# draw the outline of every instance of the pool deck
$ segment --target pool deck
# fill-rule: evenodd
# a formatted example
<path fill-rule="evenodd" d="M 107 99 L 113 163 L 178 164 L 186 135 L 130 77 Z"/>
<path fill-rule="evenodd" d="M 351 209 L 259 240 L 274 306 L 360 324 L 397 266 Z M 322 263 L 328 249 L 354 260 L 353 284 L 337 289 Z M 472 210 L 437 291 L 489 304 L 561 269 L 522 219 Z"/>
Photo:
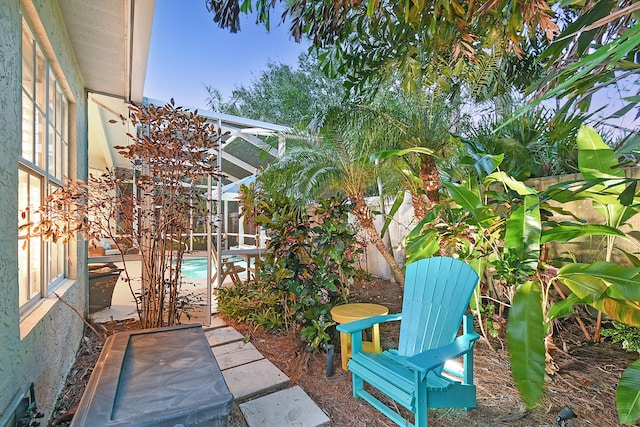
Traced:
<path fill-rule="evenodd" d="M 224 322 L 218 313 L 216 300 L 212 296 L 211 313 L 211 323 L 207 324 L 206 304 L 185 323 L 201 323 L 210 346 L 236 404 L 249 427 L 276 426 L 317 427 L 330 425 L 330 419 L 299 386 L 288 387 L 290 380 L 285 374 L 266 358 L 249 342 L 244 342 L 244 336 Z M 135 300 L 127 283 L 123 272 L 114 290 L 111 307 L 91 314 L 93 321 L 100 322 L 137 318 Z M 205 298 L 207 291 L 207 279 L 184 280 L 183 287 L 195 296 Z M 128 260 L 127 267 L 133 285 L 139 292 L 141 274 L 140 261 Z M 233 286 L 231 278 L 227 278 L 222 286 Z M 122 262 L 114 263 L 122 269 Z M 192 253 L 188 256 L 198 256 Z"/>
<path fill-rule="evenodd" d="M 106 322 L 112 320 L 122 320 L 138 317 L 136 310 L 135 301 L 133 294 L 126 280 L 126 271 L 131 279 L 131 284 L 134 292 L 140 292 L 141 263 L 138 256 L 133 256 L 129 255 L 126 259 L 126 264 L 127 270 L 122 272 L 114 290 L 111 307 L 91 314 L 92 319 L 97 322 Z M 205 302 L 207 294 L 207 283 L 205 274 L 202 279 L 185 279 L 182 284 L 183 291 L 192 294 L 194 299 L 200 298 Z M 98 257 L 89 259 L 89 263 L 102 262 L 112 262 L 119 268 L 123 269 L 124 267 L 119 255 L 109 257 Z M 185 259 L 194 258 L 202 258 L 206 256 L 206 252 L 196 252 L 185 255 Z M 211 313 L 217 313 L 217 302 L 212 295 L 211 304 Z M 233 286 L 230 278 L 227 278 L 223 284 L 224 287 Z M 204 324 L 208 321 L 203 316 L 195 319 Z M 246 279 L 245 275 L 242 279 Z"/>

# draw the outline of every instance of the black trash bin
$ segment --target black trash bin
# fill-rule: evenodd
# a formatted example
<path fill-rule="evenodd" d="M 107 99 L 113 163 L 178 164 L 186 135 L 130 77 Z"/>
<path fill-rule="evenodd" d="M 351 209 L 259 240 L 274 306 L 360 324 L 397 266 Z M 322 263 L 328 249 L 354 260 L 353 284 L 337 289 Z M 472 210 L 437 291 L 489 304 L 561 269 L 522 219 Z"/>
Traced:
<path fill-rule="evenodd" d="M 160 427 L 193 426 L 223 427 L 228 425 L 228 417 L 233 407 L 233 397 L 230 393 L 200 325 L 182 326 L 116 333 L 107 340 L 70 426 L 156 426 Z"/>

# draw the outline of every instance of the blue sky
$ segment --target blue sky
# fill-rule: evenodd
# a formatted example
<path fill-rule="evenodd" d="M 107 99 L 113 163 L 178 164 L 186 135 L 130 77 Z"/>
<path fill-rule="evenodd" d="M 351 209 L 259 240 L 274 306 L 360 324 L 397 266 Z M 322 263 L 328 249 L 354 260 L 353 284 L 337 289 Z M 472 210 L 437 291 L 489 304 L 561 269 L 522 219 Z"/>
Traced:
<path fill-rule="evenodd" d="M 268 60 L 297 66 L 299 53 L 306 52 L 308 44 L 296 43 L 288 34 L 288 23 L 279 24 L 280 12 L 272 14 L 271 32 L 267 32 L 264 26 L 255 24 L 255 17 L 242 15 L 241 31 L 235 34 L 219 28 L 213 21 L 213 15 L 207 11 L 204 0 L 156 0 L 155 10 L 144 92 L 145 97 L 166 101 L 173 97 L 178 105 L 207 109 L 205 84 L 218 88 L 226 101 L 235 87 L 249 84 L 265 67 Z"/>

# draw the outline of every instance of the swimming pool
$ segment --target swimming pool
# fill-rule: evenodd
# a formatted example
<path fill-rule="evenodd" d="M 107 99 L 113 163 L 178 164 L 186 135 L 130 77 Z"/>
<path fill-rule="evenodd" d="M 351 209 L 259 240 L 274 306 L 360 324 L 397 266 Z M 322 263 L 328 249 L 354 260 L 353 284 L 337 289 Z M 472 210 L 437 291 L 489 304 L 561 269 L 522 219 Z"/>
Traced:
<path fill-rule="evenodd" d="M 206 256 L 201 258 L 183 258 L 181 272 L 184 277 L 191 280 L 202 279 L 206 279 L 207 273 L 207 260 Z M 215 266 L 212 265 L 212 275 L 215 271 Z"/>
<path fill-rule="evenodd" d="M 191 280 L 206 279 L 207 275 L 207 257 L 196 257 L 192 258 L 189 258 L 184 258 L 182 264 L 181 272 L 183 276 L 187 279 Z M 238 259 L 236 264 L 243 267 L 246 267 L 246 261 Z M 216 266 L 212 265 L 212 276 L 215 272 L 215 267 Z"/>

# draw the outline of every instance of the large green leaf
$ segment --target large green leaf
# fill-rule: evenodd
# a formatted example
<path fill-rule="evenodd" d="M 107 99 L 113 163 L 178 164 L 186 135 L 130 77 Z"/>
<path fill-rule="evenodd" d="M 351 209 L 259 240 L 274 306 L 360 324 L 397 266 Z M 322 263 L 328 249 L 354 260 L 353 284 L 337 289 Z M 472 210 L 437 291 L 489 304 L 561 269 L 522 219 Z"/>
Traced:
<path fill-rule="evenodd" d="M 413 229 L 406 238 L 407 245 L 406 254 L 407 259 L 405 263 L 409 264 L 423 258 L 428 258 L 432 256 L 440 249 L 440 242 L 438 238 L 438 233 L 433 229 L 424 229 L 426 225 L 436 219 L 442 207 L 437 205 L 432 211 L 425 215 L 419 223 Z"/>
<path fill-rule="evenodd" d="M 422 233 L 425 226 L 436 219 L 439 213 L 443 206 L 437 205 L 433 210 L 426 214 L 424 218 L 413 228 L 407 237 L 407 241 L 408 240 L 418 237 Z"/>
<path fill-rule="evenodd" d="M 407 239 L 406 256 L 406 263 L 409 264 L 424 258 L 428 258 L 432 256 L 440 249 L 439 242 L 439 237 L 436 230 L 432 229 L 427 229 L 418 235 Z"/>
<path fill-rule="evenodd" d="M 576 294 L 572 293 L 567 296 L 567 299 L 557 302 L 548 310 L 547 316 L 549 320 L 553 319 L 566 317 L 572 315 L 574 312 L 574 305 L 577 304 L 582 303 L 582 299 L 578 298 Z"/>
<path fill-rule="evenodd" d="M 507 220 L 505 238 L 504 242 L 505 248 L 510 254 L 515 254 L 521 260 L 527 263 L 532 270 L 536 269 L 539 257 L 540 250 L 541 222 L 539 206 L 539 201 L 537 196 L 527 195 L 523 199 L 523 204 L 513 211 Z"/>
<path fill-rule="evenodd" d="M 619 199 L 620 203 L 626 206 L 632 206 L 635 202 L 637 185 L 637 181 L 634 180 L 629 183 L 620 195 Z"/>
<path fill-rule="evenodd" d="M 586 126 L 581 126 L 578 132 L 577 138 L 578 154 L 578 166 L 580 171 L 586 180 L 602 178 L 625 178 L 624 171 L 619 167 L 619 163 L 615 154 L 611 148 L 605 144 L 601 137 L 593 128 Z M 623 188 L 619 190 L 620 193 L 625 189 Z"/>
<path fill-rule="evenodd" d="M 535 282 L 529 281 L 519 287 L 514 298 L 509 314 L 507 330 L 507 338 L 512 376 L 521 397 L 528 409 L 536 405 L 543 393 L 545 370 L 545 355 L 544 338 L 545 332 L 541 302 L 541 290 Z"/>
<path fill-rule="evenodd" d="M 387 231 L 389 226 L 393 220 L 395 215 L 404 201 L 404 197 L 405 193 L 404 191 L 399 191 L 396 197 L 393 205 L 389 212 L 386 216 L 385 222 L 380 232 L 381 239 L 383 238 Z"/>
<path fill-rule="evenodd" d="M 480 196 L 477 191 L 472 190 L 457 184 L 442 182 L 443 187 L 447 189 L 456 203 L 461 207 L 469 211 L 471 215 L 469 222 L 471 224 L 479 224 L 486 227 L 494 223 L 497 217 L 489 208 L 484 205 Z"/>
<path fill-rule="evenodd" d="M 590 304 L 601 298 L 604 293 L 606 292 L 607 288 L 606 284 L 600 279 L 588 275 L 580 274 L 567 274 L 566 277 L 558 277 L 561 281 L 567 287 L 582 300 Z"/>
<path fill-rule="evenodd" d="M 500 182 L 505 184 L 512 190 L 516 192 L 521 195 L 537 195 L 537 191 L 534 189 L 525 185 L 524 183 L 515 179 L 507 174 L 503 172 L 494 172 L 485 178 L 485 185 L 488 186 L 496 182 Z"/>
<path fill-rule="evenodd" d="M 482 306 L 482 289 L 481 282 L 480 280 L 474 291 L 469 305 L 472 312 L 480 317 L 479 310 Z M 478 275 L 480 277 L 484 277 L 485 269 L 487 265 L 487 259 L 484 257 L 479 257 L 465 260 L 474 270 Z"/>
<path fill-rule="evenodd" d="M 567 242 L 576 238 L 593 235 L 610 235 L 622 237 L 625 237 L 625 234 L 616 228 L 610 227 L 605 225 L 589 224 L 568 224 L 546 223 L 547 228 L 542 231 L 541 243 L 546 243 L 552 241 Z"/>
<path fill-rule="evenodd" d="M 470 190 L 459 185 L 453 184 L 454 183 L 443 182 L 442 184 L 448 191 L 451 195 L 454 201 L 460 206 L 472 212 L 482 208 L 483 204 L 481 198 L 476 194 Z"/>
<path fill-rule="evenodd" d="M 495 155 L 483 153 L 478 153 L 474 144 L 467 140 L 461 138 L 466 145 L 470 154 L 462 158 L 459 163 L 461 165 L 469 165 L 475 167 L 478 176 L 482 176 L 487 175 L 495 171 L 497 167 L 501 164 L 504 159 L 504 154 Z"/>
<path fill-rule="evenodd" d="M 558 279 L 564 283 L 575 293 L 582 299 L 589 297 L 594 301 L 600 299 L 602 295 L 606 292 L 607 296 L 618 299 L 624 299 L 632 301 L 640 301 L 640 268 L 634 267 L 626 267 L 610 262 L 599 261 L 591 264 L 576 263 L 567 265 L 561 268 L 558 273 Z"/>
<path fill-rule="evenodd" d="M 635 424 L 640 416 L 640 360 L 637 360 L 628 367 L 623 373 L 618 384 L 616 391 L 616 401 L 620 422 L 623 424 Z"/>
<path fill-rule="evenodd" d="M 617 250 L 623 253 L 631 265 L 631 266 L 636 267 L 640 267 L 640 259 L 639 257 L 620 248 L 617 248 Z"/>
<path fill-rule="evenodd" d="M 606 314 L 613 319 L 631 326 L 640 326 L 640 305 L 636 302 L 625 300 L 614 299 L 606 296 L 590 304 L 590 305 L 602 312 Z"/>

